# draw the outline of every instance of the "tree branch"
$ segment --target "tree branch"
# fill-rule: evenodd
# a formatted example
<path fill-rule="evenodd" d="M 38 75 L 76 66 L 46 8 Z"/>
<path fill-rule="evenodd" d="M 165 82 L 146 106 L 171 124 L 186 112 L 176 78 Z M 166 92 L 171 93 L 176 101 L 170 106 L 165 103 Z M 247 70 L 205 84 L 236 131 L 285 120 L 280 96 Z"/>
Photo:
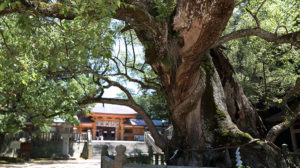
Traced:
<path fill-rule="evenodd" d="M 267 0 L 264 0 L 260 5 L 257 10 L 255 14 L 257 17 L 257 15 L 262 7 L 265 3 Z"/>
<path fill-rule="evenodd" d="M 59 2 L 53 3 L 47 3 L 39 1 L 31 0 L 20 0 L 21 5 L 13 8 L 9 6 L 0 11 L 0 17 L 13 13 L 24 13 L 28 11 L 35 11 L 43 16 L 62 19 L 73 20 L 79 14 L 71 11 L 71 9 L 76 7 L 70 5 L 71 3 L 64 4 Z M 133 19 L 137 22 L 143 25 L 154 34 L 157 34 L 157 29 L 161 27 L 154 17 L 150 15 L 147 11 L 142 8 L 141 1 L 129 0 L 121 0 L 121 6 L 117 9 L 116 13 L 113 17 L 121 20 L 128 21 L 129 19 Z M 98 13 L 94 10 L 88 10 L 87 13 L 91 15 Z M 60 11 L 64 8 L 66 8 L 67 13 L 63 13 Z M 4 0 L 0 0 L 0 4 L 5 2 Z M 15 0 L 11 0 L 11 2 L 15 2 Z"/>
<path fill-rule="evenodd" d="M 14 60 L 16 61 L 16 63 L 22 67 L 23 67 L 22 63 L 17 59 L 15 54 L 7 42 L 3 33 L 3 30 L 0 29 L 0 33 L 3 40 L 4 45 L 6 48 L 8 52 L 10 57 Z"/>
<path fill-rule="evenodd" d="M 146 82 L 140 81 L 142 80 L 135 79 L 129 76 L 127 72 L 128 67 L 129 68 L 133 70 L 137 71 L 144 74 L 145 72 L 141 69 L 137 69 L 137 68 L 133 66 L 129 66 L 125 64 L 120 60 L 116 57 L 117 58 L 111 58 L 111 59 L 115 64 L 117 71 L 117 73 L 111 74 L 109 75 L 114 76 L 122 76 L 126 78 L 128 80 L 132 82 L 134 82 L 141 86 L 144 89 L 151 89 L 159 91 L 161 89 L 161 85 L 155 82 L 150 80 L 144 75 L 145 81 Z M 118 67 L 118 62 L 119 62 L 123 65 L 125 69 L 125 73 L 121 72 L 119 65 Z"/>
<path fill-rule="evenodd" d="M 3 40 L 4 45 L 8 51 L 11 56 L 14 57 L 14 54 L 8 45 L 2 30 L 0 28 L 0 33 Z"/>
<path fill-rule="evenodd" d="M 264 4 L 265 4 L 266 0 L 264 0 L 260 5 L 255 13 L 253 13 L 248 9 L 245 10 L 254 18 L 254 19 L 257 25 L 257 27 L 261 28 L 260 27 L 260 22 L 258 18 L 257 19 L 257 15 Z"/>
<path fill-rule="evenodd" d="M 284 35 L 278 36 L 274 33 L 271 33 L 263 29 L 259 28 L 253 28 L 251 29 L 245 29 L 236 31 L 226 35 L 220 38 L 212 47 L 213 48 L 227 42 L 231 40 L 249 36 L 257 36 L 269 42 L 274 42 L 280 44 L 288 43 L 293 45 L 297 47 L 298 48 L 300 48 L 300 40 L 299 42 L 300 35 L 300 31 L 295 32 L 286 34 Z"/>
<path fill-rule="evenodd" d="M 127 68 L 128 56 L 128 49 L 126 37 L 124 37 L 125 53 L 125 64 L 124 62 L 125 66 L 124 64 L 125 68 L 125 72 L 127 75 L 127 70 L 126 66 Z"/>
<path fill-rule="evenodd" d="M 246 10 L 254 19 L 257 25 L 257 27 L 261 28 L 260 27 L 260 23 L 257 17 L 257 13 L 255 14 L 254 14 L 248 9 L 246 9 Z"/>
<path fill-rule="evenodd" d="M 44 16 L 55 18 L 72 20 L 73 19 L 77 16 L 75 13 L 69 12 L 66 14 L 62 14 L 64 13 L 60 12 L 64 5 L 61 3 L 47 3 L 39 1 L 27 0 L 21 0 L 21 5 L 13 8 L 9 6 L 4 9 L 5 10 L 0 11 L 0 17 L 6 15 L 13 13 L 24 13 L 28 11 L 34 11 Z M 0 0 L 0 4 L 5 2 L 2 0 Z M 65 6 L 66 7 L 69 9 L 72 8 L 69 6 Z"/>
<path fill-rule="evenodd" d="M 285 116 L 285 120 L 278 124 L 272 127 L 269 131 L 266 136 L 266 140 L 269 141 L 274 142 L 279 134 L 288 128 L 296 121 L 298 116 L 300 116 L 300 105 L 298 105 L 297 109 L 293 112 L 291 113 L 293 114 L 288 114 Z M 290 109 L 287 107 L 286 107 L 286 108 Z"/>
<path fill-rule="evenodd" d="M 133 40 L 133 36 L 131 30 L 129 30 L 130 37 L 131 41 L 131 45 L 133 54 L 133 60 L 134 58 L 133 63 L 133 68 L 134 68 L 136 60 L 136 56 L 134 46 Z"/>
<path fill-rule="evenodd" d="M 288 100 L 297 93 L 299 92 L 300 88 L 300 76 L 298 79 L 297 77 L 296 83 L 294 87 L 288 94 L 284 96 L 282 102 L 278 104 L 276 104 L 277 107 L 282 108 L 284 109 L 285 115 L 285 120 L 280 123 L 272 127 L 267 134 L 266 139 L 267 140 L 273 142 L 274 142 L 279 134 L 288 128 L 296 121 L 298 116 L 300 116 L 300 104 L 298 104 L 298 105 L 294 111 L 291 110 L 288 105 Z"/>
<path fill-rule="evenodd" d="M 300 91 L 300 77 L 298 77 L 296 81 L 296 83 L 294 87 L 291 91 L 289 91 L 287 95 L 284 96 L 282 100 L 283 100 L 282 103 L 283 104 L 287 104 L 288 100 L 298 92 Z"/>

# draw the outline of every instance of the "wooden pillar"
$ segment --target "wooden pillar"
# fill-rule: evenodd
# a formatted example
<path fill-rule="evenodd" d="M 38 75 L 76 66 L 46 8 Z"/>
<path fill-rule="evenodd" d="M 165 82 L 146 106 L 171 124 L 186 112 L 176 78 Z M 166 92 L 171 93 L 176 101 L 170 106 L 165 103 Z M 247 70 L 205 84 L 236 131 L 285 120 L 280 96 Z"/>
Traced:
<path fill-rule="evenodd" d="M 294 126 L 293 124 L 290 128 L 291 137 L 293 146 L 293 151 L 296 152 L 297 152 L 297 143 L 295 134 L 293 126 Z"/>
<path fill-rule="evenodd" d="M 93 139 L 96 139 L 96 124 L 94 123 L 92 127 L 92 131 L 91 129 L 92 132 L 92 135 Z"/>
<path fill-rule="evenodd" d="M 120 123 L 121 128 L 120 132 L 121 136 L 120 140 L 124 140 L 124 121 L 125 120 L 121 119 L 121 125 Z"/>
<path fill-rule="evenodd" d="M 122 119 L 121 118 L 118 120 L 119 124 L 117 128 L 117 135 L 118 139 L 116 140 L 121 140 L 121 129 Z"/>
<path fill-rule="evenodd" d="M 81 133 L 82 130 L 80 125 L 79 125 L 77 126 L 76 127 L 76 131 L 77 133 Z"/>
<path fill-rule="evenodd" d="M 115 128 L 115 140 L 119 140 L 119 126 Z"/>

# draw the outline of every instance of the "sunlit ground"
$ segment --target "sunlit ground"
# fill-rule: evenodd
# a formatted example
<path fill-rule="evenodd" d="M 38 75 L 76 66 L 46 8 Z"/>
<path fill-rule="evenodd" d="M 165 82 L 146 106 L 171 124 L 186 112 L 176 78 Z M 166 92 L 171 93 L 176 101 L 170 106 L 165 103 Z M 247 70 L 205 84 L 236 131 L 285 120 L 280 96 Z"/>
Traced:
<path fill-rule="evenodd" d="M 12 160 L 7 160 L 5 161 L 1 160 L 0 163 L 0 168 L 12 168 L 16 167 L 23 168 L 66 168 L 99 168 L 100 166 L 100 160 L 86 160 L 82 159 L 74 160 L 57 160 L 41 159 L 37 159 L 35 160 L 30 160 L 29 162 L 25 162 L 22 160 L 15 160 L 15 162 L 14 164 Z"/>

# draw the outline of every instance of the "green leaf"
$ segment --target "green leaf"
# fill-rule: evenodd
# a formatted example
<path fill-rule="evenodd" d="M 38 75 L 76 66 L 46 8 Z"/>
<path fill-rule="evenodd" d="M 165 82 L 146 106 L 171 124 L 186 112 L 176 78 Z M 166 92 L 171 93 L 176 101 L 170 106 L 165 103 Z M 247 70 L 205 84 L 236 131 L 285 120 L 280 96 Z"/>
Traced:
<path fill-rule="evenodd" d="M 116 2 L 118 7 L 120 7 L 121 3 L 121 1 L 120 0 L 116 0 L 118 1 Z"/>
<path fill-rule="evenodd" d="M 22 83 L 27 86 L 29 84 L 25 81 L 27 80 L 24 80 L 23 78 Z"/>
<path fill-rule="evenodd" d="M 7 6 L 7 4 L 8 3 L 4 2 L 0 4 L 0 11 L 4 10 Z"/>

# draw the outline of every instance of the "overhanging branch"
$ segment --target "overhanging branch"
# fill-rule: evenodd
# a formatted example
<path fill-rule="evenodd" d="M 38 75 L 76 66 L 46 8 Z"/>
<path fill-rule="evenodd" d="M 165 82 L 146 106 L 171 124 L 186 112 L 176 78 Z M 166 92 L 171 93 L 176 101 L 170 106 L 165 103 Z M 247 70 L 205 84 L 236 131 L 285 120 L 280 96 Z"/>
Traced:
<path fill-rule="evenodd" d="M 36 12 L 42 15 L 43 16 L 51 17 L 53 18 L 66 19 L 70 20 L 75 18 L 77 16 L 75 13 L 69 12 L 66 14 L 62 14 L 64 13 L 60 12 L 63 7 L 63 4 L 61 3 L 47 3 L 39 1 L 27 0 L 23 0 L 19 1 L 20 3 L 20 5 L 16 5 L 14 8 L 10 6 L 8 6 L 1 11 L 0 12 L 0 17 L 3 16 L 13 13 L 24 13 L 28 11 Z M 5 2 L 4 0 L 0 0 L 0 4 Z M 10 2 L 18 2 L 13 0 Z"/>
<path fill-rule="evenodd" d="M 285 117 L 284 121 L 272 127 L 269 131 L 266 136 L 266 140 L 269 141 L 274 142 L 279 134 L 283 132 L 283 131 L 287 129 L 296 121 L 298 116 L 300 116 L 300 104 L 295 111 L 290 114 L 287 114 Z M 289 108 L 288 106 L 287 108 Z"/>
<path fill-rule="evenodd" d="M 274 42 L 279 44 L 283 44 L 286 43 L 291 44 L 297 47 L 298 48 L 300 48 L 300 40 L 299 42 L 300 36 L 300 31 L 294 32 L 279 36 L 277 34 L 269 32 L 263 29 L 259 28 L 254 28 L 250 29 L 245 29 L 236 31 L 226 35 L 220 38 L 212 47 L 213 48 L 227 42 L 231 40 L 249 36 L 257 36 L 269 42 Z"/>

